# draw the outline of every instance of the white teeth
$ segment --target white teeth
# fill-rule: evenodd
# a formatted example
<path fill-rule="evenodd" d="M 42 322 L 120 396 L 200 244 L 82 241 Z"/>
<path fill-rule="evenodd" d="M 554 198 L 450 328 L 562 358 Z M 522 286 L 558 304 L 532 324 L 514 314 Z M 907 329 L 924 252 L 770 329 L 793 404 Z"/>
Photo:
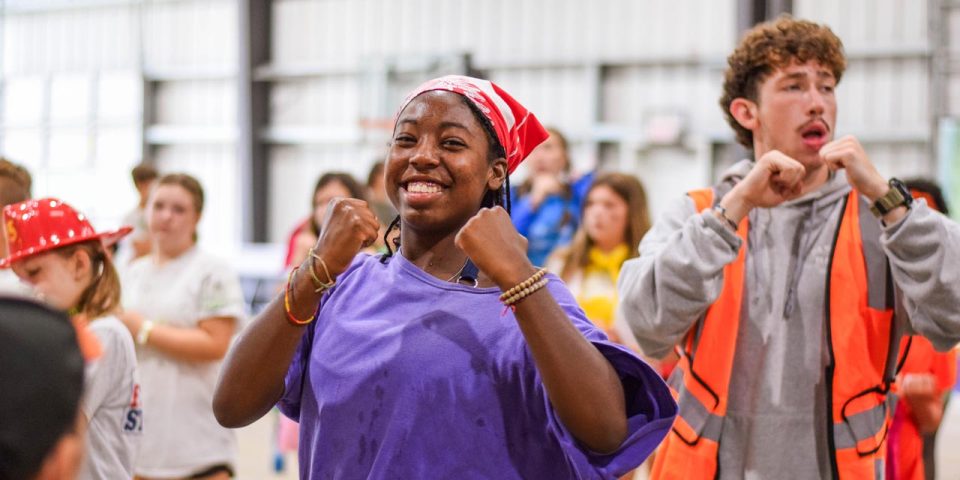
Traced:
<path fill-rule="evenodd" d="M 407 185 L 407 191 L 411 193 L 439 193 L 441 190 L 441 186 L 437 184 L 433 183 L 425 182 L 412 182 Z"/>

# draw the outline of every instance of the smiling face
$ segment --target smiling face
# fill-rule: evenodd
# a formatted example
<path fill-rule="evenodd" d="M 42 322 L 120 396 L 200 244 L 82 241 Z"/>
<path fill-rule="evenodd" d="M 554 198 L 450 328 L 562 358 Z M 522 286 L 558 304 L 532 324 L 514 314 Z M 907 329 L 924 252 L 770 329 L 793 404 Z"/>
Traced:
<path fill-rule="evenodd" d="M 804 164 L 808 172 L 819 169 L 824 165 L 819 153 L 820 148 L 832 140 L 836 121 L 837 107 L 835 95 L 836 80 L 831 70 L 814 60 L 802 64 L 796 63 L 776 70 L 759 85 L 757 102 L 737 98 L 730 109 L 746 108 L 733 114 L 744 127 L 753 132 L 755 158 L 771 150 L 778 150 Z"/>
<path fill-rule="evenodd" d="M 398 116 L 386 165 L 385 179 L 388 196 L 398 210 L 406 228 L 410 227 L 416 231 L 439 233 L 455 232 L 478 211 L 485 193 L 500 188 L 506 176 L 506 163 L 504 159 L 488 160 L 489 143 L 484 129 L 472 111 L 458 94 L 445 91 L 429 91 L 413 99 Z"/>
<path fill-rule="evenodd" d="M 92 281 L 91 263 L 83 250 L 78 249 L 68 256 L 64 256 L 55 250 L 29 256 L 15 262 L 11 266 L 15 274 L 24 282 L 30 285 L 42 300 L 54 307 L 63 310 L 68 310 L 79 304 L 82 294 Z"/>

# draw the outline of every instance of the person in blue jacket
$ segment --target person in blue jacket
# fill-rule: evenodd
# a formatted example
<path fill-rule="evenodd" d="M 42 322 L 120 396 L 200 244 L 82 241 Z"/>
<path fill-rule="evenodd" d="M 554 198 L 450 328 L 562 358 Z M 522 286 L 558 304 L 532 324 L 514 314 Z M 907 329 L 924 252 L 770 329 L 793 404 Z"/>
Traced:
<path fill-rule="evenodd" d="M 515 196 L 512 200 L 511 216 L 517 231 L 528 239 L 528 257 L 534 265 L 544 265 L 548 256 L 555 248 L 569 243 L 578 226 L 581 204 L 577 189 L 569 180 L 571 165 L 566 138 L 556 128 L 546 128 L 551 136 L 531 153 L 527 160 L 529 167 L 528 177 L 515 191 Z"/>

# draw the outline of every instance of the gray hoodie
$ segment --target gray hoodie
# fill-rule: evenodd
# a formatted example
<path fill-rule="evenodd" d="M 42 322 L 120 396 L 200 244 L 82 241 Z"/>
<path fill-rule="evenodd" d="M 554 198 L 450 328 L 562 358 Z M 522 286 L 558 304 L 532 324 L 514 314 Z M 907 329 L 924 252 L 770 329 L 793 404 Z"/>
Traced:
<path fill-rule="evenodd" d="M 721 431 L 720 478 L 783 478 L 785 471 L 792 478 L 830 478 L 826 423 L 830 413 L 825 411 L 825 366 L 828 362 L 824 331 L 824 283 L 835 229 L 849 185 L 842 170 L 831 177 L 819 190 L 771 209 L 754 209 L 749 215 L 748 250 L 742 308 L 726 417 Z M 693 201 L 685 195 L 672 204 L 640 244 L 640 257 L 625 262 L 619 278 L 620 313 L 626 319 L 645 354 L 660 358 L 672 349 L 721 293 L 724 266 L 734 260 L 742 241 L 710 212 L 696 213 Z M 909 312 L 909 325 L 944 351 L 960 340 L 960 226 L 932 210 L 920 200 L 898 224 L 882 227 L 881 244 L 890 261 L 893 277 L 902 299 L 899 312 Z M 740 161 L 725 173 L 725 178 L 739 180 L 753 167 L 753 161 Z"/>

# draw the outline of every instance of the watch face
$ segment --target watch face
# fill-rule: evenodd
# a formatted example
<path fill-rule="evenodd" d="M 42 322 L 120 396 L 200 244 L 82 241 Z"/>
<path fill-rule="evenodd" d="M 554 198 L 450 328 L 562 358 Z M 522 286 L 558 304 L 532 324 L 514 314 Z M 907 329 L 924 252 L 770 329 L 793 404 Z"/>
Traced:
<path fill-rule="evenodd" d="M 878 217 L 882 217 L 894 209 L 902 205 L 908 207 L 912 204 L 913 198 L 908 188 L 898 179 L 892 177 L 888 183 L 891 188 L 887 193 L 875 201 L 870 209 L 873 214 Z"/>
<path fill-rule="evenodd" d="M 904 205 L 908 206 L 912 203 L 913 199 L 912 195 L 908 187 L 900 180 L 896 178 L 891 178 L 889 182 L 890 186 L 894 189 L 900 192 L 901 196 L 903 197 L 901 201 L 895 204 L 893 208 L 897 206 Z"/>

